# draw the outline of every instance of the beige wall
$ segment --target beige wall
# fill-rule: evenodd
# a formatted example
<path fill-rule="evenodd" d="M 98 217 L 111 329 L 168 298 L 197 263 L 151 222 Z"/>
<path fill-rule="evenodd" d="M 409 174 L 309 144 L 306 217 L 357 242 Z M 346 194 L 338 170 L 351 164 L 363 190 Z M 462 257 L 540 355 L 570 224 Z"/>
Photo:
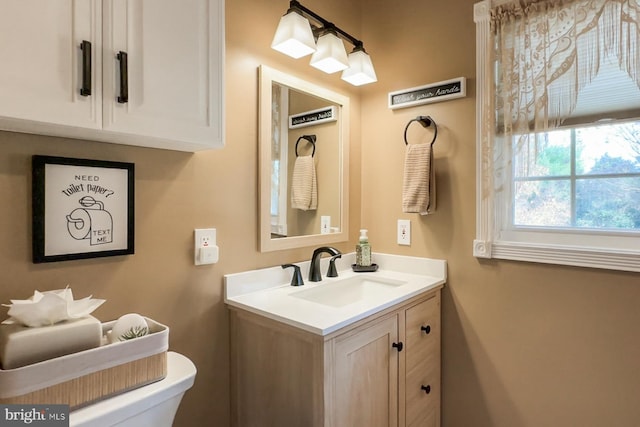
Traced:
<path fill-rule="evenodd" d="M 108 300 L 95 314 L 106 321 L 128 312 L 137 311 L 171 326 L 170 348 L 192 358 L 199 370 L 195 385 L 182 402 L 176 426 L 228 425 L 228 324 L 222 296 L 223 274 L 309 258 L 311 248 L 262 254 L 257 251 L 257 65 L 264 63 L 351 96 L 351 242 L 337 246 L 350 252 L 360 226 L 368 228 L 374 251 L 448 259 L 450 280 L 443 294 L 443 425 L 448 427 L 517 426 L 636 426 L 640 419 L 637 397 L 640 393 L 640 341 L 636 326 L 640 324 L 640 281 L 637 274 L 501 261 L 477 261 L 470 253 L 475 232 L 474 61 L 475 38 L 471 0 L 425 1 L 420 0 L 343 2 L 336 0 L 309 0 L 302 3 L 363 39 L 374 60 L 380 82 L 357 91 L 334 76 L 325 76 L 309 67 L 306 60 L 292 60 L 268 49 L 277 20 L 287 7 L 287 1 L 227 0 L 226 111 L 227 146 L 223 150 L 192 154 L 0 132 L 0 302 L 29 296 L 35 290 L 57 289 L 69 284 L 78 296 L 92 295 Z M 30 157 L 33 153 L 134 162 L 136 166 L 136 254 L 132 256 L 34 265 L 30 261 Z M 402 132 L 407 121 L 419 114 L 429 114 L 438 122 L 441 132 L 435 147 L 438 188 L 438 211 L 431 217 L 401 214 L 400 199 L 403 153 Z M 386 92 L 460 76 L 469 78 L 467 98 L 395 111 L 387 110 Z M 217 265 L 197 267 L 192 266 L 193 228 L 216 226 L 221 254 Z M 412 247 L 395 245 L 396 219 L 412 219 Z M 410 138 L 426 138 L 427 132 L 415 124 Z"/>
<path fill-rule="evenodd" d="M 479 261 L 472 256 L 472 241 L 475 235 L 475 29 L 473 21 L 473 0 L 422 1 L 406 0 L 391 3 L 383 0 L 364 0 L 363 41 L 374 60 L 380 83 L 368 87 L 362 97 L 362 227 L 369 228 L 372 247 L 377 251 L 448 259 L 449 280 L 443 294 L 443 427 L 640 426 L 640 333 L 640 276 L 636 274 L 506 261 Z M 435 152 L 438 189 L 437 212 L 431 217 L 401 213 L 401 189 L 404 148 L 401 135 L 408 120 L 419 115 L 431 115 L 440 127 Z M 387 92 L 458 77 L 468 77 L 468 94 L 466 98 L 393 111 L 386 108 Z M 411 219 L 412 247 L 395 245 L 396 219 Z M 432 134 L 414 123 L 409 134 L 414 143 Z"/>

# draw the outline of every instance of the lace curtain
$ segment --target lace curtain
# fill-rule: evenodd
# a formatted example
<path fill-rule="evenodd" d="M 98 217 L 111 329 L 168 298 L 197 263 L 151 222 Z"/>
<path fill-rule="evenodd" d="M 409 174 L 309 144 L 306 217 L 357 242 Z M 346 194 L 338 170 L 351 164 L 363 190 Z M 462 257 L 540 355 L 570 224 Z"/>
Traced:
<path fill-rule="evenodd" d="M 548 130 L 558 126 L 574 112 L 579 92 L 592 81 L 598 73 L 602 62 L 613 59 L 619 66 L 635 83 L 640 89 L 640 0 L 521 0 L 491 9 L 491 29 L 494 39 L 496 67 L 496 87 L 497 133 L 510 140 L 513 135 L 519 135 L 522 144 L 528 140 L 528 133 Z"/>

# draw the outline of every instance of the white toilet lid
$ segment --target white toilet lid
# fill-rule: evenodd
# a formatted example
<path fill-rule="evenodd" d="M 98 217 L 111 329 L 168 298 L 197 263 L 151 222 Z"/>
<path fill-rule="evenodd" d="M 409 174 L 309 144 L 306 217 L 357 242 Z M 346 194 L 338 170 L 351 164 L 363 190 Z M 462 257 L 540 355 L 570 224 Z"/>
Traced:
<path fill-rule="evenodd" d="M 167 352 L 167 376 L 162 380 L 98 402 L 74 411 L 70 413 L 70 427 L 96 427 L 104 424 L 100 421 L 106 418 L 110 421 L 103 425 L 112 425 L 119 420 L 128 418 L 186 391 L 193 385 L 195 379 L 196 367 L 187 357 L 175 352 Z"/>

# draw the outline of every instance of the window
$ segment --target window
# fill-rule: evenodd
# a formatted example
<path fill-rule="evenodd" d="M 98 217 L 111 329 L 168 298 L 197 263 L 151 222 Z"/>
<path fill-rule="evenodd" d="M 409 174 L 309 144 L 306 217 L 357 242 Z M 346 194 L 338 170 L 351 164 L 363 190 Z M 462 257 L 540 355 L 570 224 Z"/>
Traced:
<path fill-rule="evenodd" d="M 640 123 L 632 122 L 552 131 L 538 136 L 536 155 L 515 154 L 512 195 L 513 216 L 510 220 L 514 227 L 572 228 L 590 230 L 631 231 L 640 233 Z"/>
<path fill-rule="evenodd" d="M 566 2 L 547 0 L 487 0 L 475 5 L 477 49 L 477 229 L 474 256 L 638 271 L 640 265 L 640 0 L 577 0 Z"/>

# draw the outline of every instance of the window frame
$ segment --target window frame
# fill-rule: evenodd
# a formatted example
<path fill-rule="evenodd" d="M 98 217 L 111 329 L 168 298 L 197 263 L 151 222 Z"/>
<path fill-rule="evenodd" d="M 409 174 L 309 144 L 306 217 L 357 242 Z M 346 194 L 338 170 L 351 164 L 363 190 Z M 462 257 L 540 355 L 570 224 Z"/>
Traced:
<path fill-rule="evenodd" d="M 537 227 L 505 227 L 509 222 L 509 210 L 511 206 L 511 188 L 499 193 L 495 191 L 494 160 L 497 150 L 503 149 L 492 127 L 495 112 L 491 80 L 493 76 L 491 60 L 490 11 L 492 7 L 508 3 L 512 0 L 484 0 L 474 5 L 474 21 L 476 25 L 476 236 L 473 242 L 473 255 L 478 258 L 515 260 L 531 262 L 640 272 L 640 234 L 636 232 L 565 229 L 561 230 Z M 507 147 L 507 152 L 497 154 L 511 155 Z M 509 186 L 514 180 L 505 180 Z M 604 246 L 603 244 L 614 245 L 618 247 Z"/>

